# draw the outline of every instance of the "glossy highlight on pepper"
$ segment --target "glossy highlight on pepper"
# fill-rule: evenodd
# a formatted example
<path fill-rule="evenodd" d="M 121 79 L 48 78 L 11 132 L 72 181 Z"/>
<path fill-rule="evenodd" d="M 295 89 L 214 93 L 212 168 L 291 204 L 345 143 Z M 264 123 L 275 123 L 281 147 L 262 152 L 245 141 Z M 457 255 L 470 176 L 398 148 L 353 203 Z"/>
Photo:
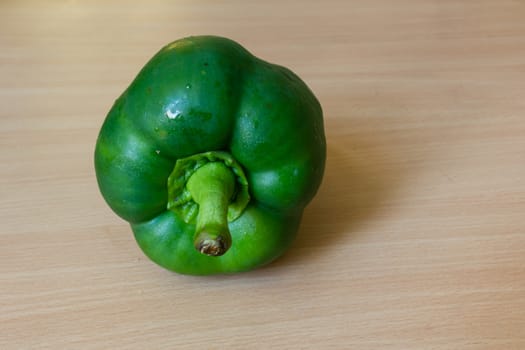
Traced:
<path fill-rule="evenodd" d="M 95 169 L 100 190 L 107 203 L 117 215 L 129 222 L 137 242 L 145 254 L 160 266 L 179 273 L 197 275 L 232 273 L 254 269 L 270 262 L 284 253 L 296 235 L 304 208 L 316 194 L 322 180 L 325 165 L 326 147 L 321 106 L 312 92 L 300 78 L 288 69 L 259 59 L 232 40 L 214 36 L 196 36 L 178 40 L 162 48 L 144 67 L 131 84 L 115 102 L 101 127 L 95 150 Z"/>

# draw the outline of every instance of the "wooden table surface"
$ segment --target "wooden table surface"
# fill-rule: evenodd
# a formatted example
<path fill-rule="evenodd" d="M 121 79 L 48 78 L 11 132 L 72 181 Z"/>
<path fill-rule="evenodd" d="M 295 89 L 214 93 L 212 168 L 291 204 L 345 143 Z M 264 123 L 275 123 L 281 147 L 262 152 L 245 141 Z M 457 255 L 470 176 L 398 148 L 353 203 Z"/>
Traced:
<path fill-rule="evenodd" d="M 59 0 L 55 1 L 2 1 L 0 10 L 0 349 L 405 349 L 525 349 L 525 2 L 517 1 L 356 0 L 352 1 L 171 1 L 125 2 Z M 206 278 L 182 276 L 161 269 L 145 258 L 133 239 L 129 226 L 110 211 L 99 193 L 93 167 L 93 152 L 98 130 L 113 101 L 125 89 L 145 62 L 163 45 L 178 38 L 201 33 L 231 37 L 262 58 L 290 67 L 307 82 L 323 104 L 328 145 L 327 169 L 319 193 L 307 209 L 296 242 L 284 257 L 264 268 L 239 275 Z"/>

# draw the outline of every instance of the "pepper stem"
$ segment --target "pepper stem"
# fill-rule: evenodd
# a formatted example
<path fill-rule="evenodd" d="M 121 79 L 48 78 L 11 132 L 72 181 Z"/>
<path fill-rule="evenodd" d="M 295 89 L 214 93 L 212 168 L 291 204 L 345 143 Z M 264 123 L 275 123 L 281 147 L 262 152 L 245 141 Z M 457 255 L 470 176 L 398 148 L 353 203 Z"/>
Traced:
<path fill-rule="evenodd" d="M 225 165 L 221 162 L 212 162 L 204 165 L 195 171 L 191 176 L 187 182 L 187 188 L 194 200 L 199 206 L 199 211 L 197 216 L 194 240 L 194 245 L 197 250 L 203 254 L 211 256 L 219 256 L 224 254 L 231 247 L 231 237 L 227 222 L 228 207 L 231 201 L 235 188 L 235 177 L 232 171 Z"/>

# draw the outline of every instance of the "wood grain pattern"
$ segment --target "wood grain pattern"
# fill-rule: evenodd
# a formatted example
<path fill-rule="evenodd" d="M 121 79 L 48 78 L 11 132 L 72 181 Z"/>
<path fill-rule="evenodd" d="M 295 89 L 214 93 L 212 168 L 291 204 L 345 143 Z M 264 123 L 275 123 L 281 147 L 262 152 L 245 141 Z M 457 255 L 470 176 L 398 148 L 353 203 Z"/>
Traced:
<path fill-rule="evenodd" d="M 349 1 L 127 1 L 125 6 L 113 1 L 2 1 L 0 5 L 0 349 L 222 349 L 322 349 L 525 349 L 525 16 L 525 3 L 518 1 L 353 0 Z M 237 40 L 258 56 L 289 67 L 303 77 L 319 97 L 324 108 L 329 149 L 326 175 L 320 193 L 307 209 L 295 247 L 278 261 L 258 271 L 227 277 L 197 278 L 174 275 L 152 264 L 139 251 L 127 225 L 116 217 L 103 202 L 95 181 L 92 156 L 98 130 L 110 106 L 144 64 L 161 46 L 175 39 L 194 34 L 217 34 Z"/>

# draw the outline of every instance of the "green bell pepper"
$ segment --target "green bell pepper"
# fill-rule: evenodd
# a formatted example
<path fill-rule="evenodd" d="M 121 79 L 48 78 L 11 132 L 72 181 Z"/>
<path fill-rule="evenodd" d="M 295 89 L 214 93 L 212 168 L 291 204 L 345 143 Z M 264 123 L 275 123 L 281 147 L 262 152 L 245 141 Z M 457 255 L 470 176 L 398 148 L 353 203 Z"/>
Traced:
<path fill-rule="evenodd" d="M 303 81 L 288 69 L 260 60 L 232 40 L 211 36 L 182 38 L 164 47 L 146 64 L 123 94 L 115 101 L 102 126 L 95 149 L 95 166 L 98 184 L 104 198 L 113 211 L 129 223 L 140 247 L 151 260 L 170 270 L 185 274 L 200 275 L 246 271 L 263 265 L 278 257 L 289 247 L 297 232 L 303 210 L 318 190 L 324 171 L 326 149 L 321 105 Z"/>

